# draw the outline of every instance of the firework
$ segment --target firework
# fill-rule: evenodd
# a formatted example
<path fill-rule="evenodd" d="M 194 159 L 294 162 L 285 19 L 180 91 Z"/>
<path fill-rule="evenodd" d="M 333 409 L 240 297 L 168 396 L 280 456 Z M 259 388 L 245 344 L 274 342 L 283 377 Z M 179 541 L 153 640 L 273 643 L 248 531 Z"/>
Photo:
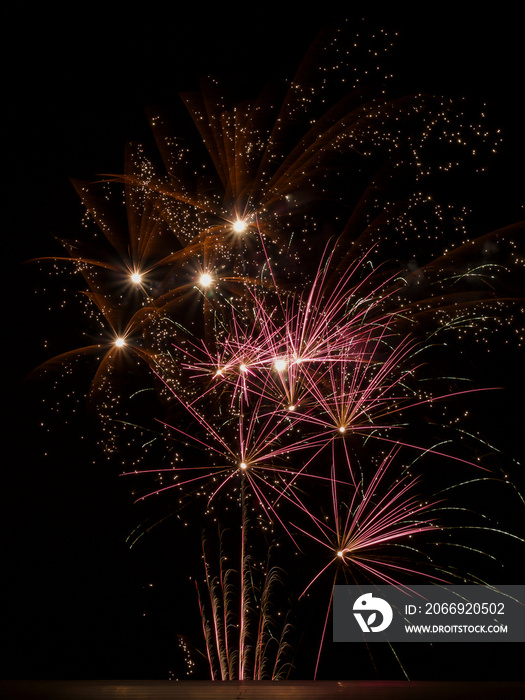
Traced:
<path fill-rule="evenodd" d="M 148 426 L 149 443 L 162 445 L 145 466 L 139 455 L 126 459 L 124 473 L 137 475 L 138 500 L 162 494 L 179 508 L 189 503 L 193 516 L 223 525 L 232 519 L 240 534 L 239 568 L 232 570 L 221 547 L 217 577 L 204 556 L 209 601 L 199 592 L 207 654 L 212 678 L 282 678 L 289 628 L 286 622 L 278 633 L 273 624 L 272 593 L 279 579 L 277 568 L 257 566 L 263 582 L 254 585 L 250 535 L 256 528 L 266 548 L 280 538 L 314 565 L 304 592 L 311 593 L 326 574 L 404 585 L 407 576 L 442 578 L 443 570 L 425 571 L 420 550 L 411 544 L 443 530 L 441 503 L 422 497 L 427 458 L 443 457 L 449 471 L 485 468 L 467 455 L 454 453 L 441 438 L 413 435 L 414 417 L 450 403 L 448 399 L 477 390 L 457 386 L 459 379 L 425 374 L 434 346 L 449 334 L 464 335 L 497 312 L 502 298 L 496 279 L 511 251 L 518 266 L 511 227 L 473 241 L 466 240 L 463 214 L 436 202 L 425 190 L 431 174 L 451 171 L 464 145 L 499 141 L 478 124 L 465 131 L 453 103 L 428 96 L 371 97 L 354 82 L 352 91 L 326 110 L 326 88 L 311 90 L 302 68 L 275 100 L 266 94 L 244 105 L 228 105 L 216 84 L 183 99 L 202 139 L 209 162 L 197 167 L 159 113 L 149 115 L 163 165 L 148 156 L 141 145 L 128 148 L 124 175 L 105 175 L 101 183 L 75 183 L 90 218 L 103 234 L 102 252 L 84 241 L 64 242 L 67 260 L 84 279 L 94 318 L 106 328 L 95 343 L 59 356 L 58 363 L 87 352 L 100 356 L 89 394 L 99 404 L 106 444 L 114 448 L 114 428 L 133 427 L 142 440 L 145 426 L 116 396 L 127 388 L 120 371 L 127 357 L 135 397 L 150 389 L 164 414 Z M 367 168 L 368 181 L 361 196 L 349 193 L 347 174 Z M 409 252 L 419 236 L 425 236 L 424 261 L 418 262 Z M 453 220 L 452 245 L 443 250 L 438 236 Z M 113 209 L 113 196 L 123 188 L 125 211 Z M 330 608 L 329 604 L 320 637 L 318 665 Z M 436 423 L 450 423 L 443 410 Z"/>
<path fill-rule="evenodd" d="M 225 546 L 226 533 L 220 533 L 219 561 L 217 575 L 212 574 L 213 565 L 209 561 L 206 551 L 210 544 L 208 540 L 204 540 L 204 557 L 207 594 L 202 595 L 198 589 L 199 603 L 203 624 L 207 655 L 212 678 L 224 680 L 278 680 L 286 678 L 291 670 L 290 657 L 292 650 L 290 640 L 293 630 L 286 613 L 282 623 L 278 620 L 281 614 L 280 605 L 284 590 L 283 571 L 275 566 L 270 566 L 271 552 L 266 565 L 259 564 L 249 550 L 245 537 L 250 528 L 249 517 L 244 509 L 239 566 L 237 570 L 226 564 L 232 557 L 232 541 Z"/>

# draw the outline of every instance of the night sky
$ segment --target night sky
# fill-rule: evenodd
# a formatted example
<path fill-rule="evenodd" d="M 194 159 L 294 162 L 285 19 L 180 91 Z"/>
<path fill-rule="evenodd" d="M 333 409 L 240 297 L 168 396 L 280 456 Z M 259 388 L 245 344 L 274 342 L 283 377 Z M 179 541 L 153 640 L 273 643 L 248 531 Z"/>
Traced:
<path fill-rule="evenodd" d="M 140 522 L 140 510 L 132 504 L 131 485 L 98 454 L 95 423 L 82 410 L 72 416 L 66 399 L 67 425 L 60 415 L 47 416 L 42 400 L 50 389 L 45 380 L 23 380 L 32 369 L 47 358 L 82 343 L 83 319 L 74 304 L 61 310 L 63 279 L 50 278 L 43 267 L 25 260 L 62 252 L 55 238 L 75 236 L 80 227 L 82 207 L 68 178 L 122 172 L 125 142 L 151 139 L 144 107 L 178 104 L 177 92 L 198 88 L 199 75 L 231 76 L 241 88 L 256 93 L 270 79 L 290 74 L 319 28 L 336 17 L 321 15 L 302 17 L 302 10 L 268 10 L 250 21 L 248 9 L 227 17 L 217 8 L 210 14 L 202 8 L 164 16 L 161 8 L 134 15 L 130 10 L 117 22 L 84 7 L 89 16 L 52 16 L 12 17 L 9 29 L 11 50 L 3 87 L 9 126 L 3 133 L 8 156 L 6 212 L 9 216 L 4 231 L 7 323 L 4 332 L 4 382 L 7 386 L 3 471 L 3 629 L 2 676 L 6 678 L 184 678 L 184 665 L 176 635 L 190 635 L 200 645 L 200 630 L 194 623 L 191 587 L 180 593 L 178 560 L 186 545 L 159 530 L 145 545 L 130 551 L 125 539 Z M 366 6 L 367 18 L 401 33 L 391 62 L 399 92 L 428 92 L 485 99 L 489 125 L 503 129 L 503 144 L 487 175 L 463 184 L 466 204 L 474 209 L 470 225 L 476 237 L 522 219 L 524 138 L 522 124 L 523 59 L 517 10 L 482 16 L 455 16 L 438 5 L 413 12 L 375 12 L 373 3 Z M 514 680 L 523 679 L 522 647 L 482 644 L 400 649 L 405 667 L 413 679 Z M 473 370 L 486 376 L 487 385 L 505 387 L 496 398 L 479 401 L 479 419 L 510 457 L 522 458 L 523 380 L 520 350 L 507 346 Z M 391 655 L 381 649 L 374 667 L 367 661 L 357 668 L 349 662 L 347 678 L 404 678 Z M 495 583 L 524 583 L 521 562 L 508 561 L 509 579 Z M 341 664 L 324 668 L 325 677 L 339 677 Z M 516 530 L 522 527 L 524 510 L 515 517 Z M 352 649 L 340 649 L 340 657 L 353 654 Z"/>

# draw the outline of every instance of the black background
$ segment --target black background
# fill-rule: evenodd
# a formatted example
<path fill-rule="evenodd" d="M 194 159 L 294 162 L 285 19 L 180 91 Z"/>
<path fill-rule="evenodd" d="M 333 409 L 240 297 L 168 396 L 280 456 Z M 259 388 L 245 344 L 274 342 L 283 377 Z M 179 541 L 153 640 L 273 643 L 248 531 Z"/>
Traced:
<path fill-rule="evenodd" d="M 252 91 L 271 78 L 291 73 L 319 28 L 335 18 L 364 16 L 382 26 L 401 31 L 391 71 L 399 76 L 399 89 L 486 98 L 490 124 L 502 128 L 505 141 L 487 176 L 465 186 L 465 199 L 475 207 L 471 225 L 476 236 L 523 218 L 522 201 L 524 140 L 522 122 L 523 60 L 518 12 L 500 3 L 489 15 L 457 15 L 452 4 L 386 10 L 372 3 L 344 12 L 305 14 L 305 9 L 216 7 L 211 11 L 198 7 L 168 13 L 151 3 L 139 13 L 123 7 L 118 15 L 90 5 L 57 14 L 45 9 L 30 15 L 7 18 L 3 94 L 8 126 L 4 130 L 4 186 L 8 186 L 3 233 L 5 285 L 4 371 L 5 395 L 3 486 L 3 636 L 2 673 L 5 678 L 151 678 L 184 677 L 184 667 L 177 643 L 177 633 L 200 635 L 188 612 L 197 602 L 175 603 L 175 581 L 180 573 L 177 558 L 184 545 L 156 538 L 131 553 L 124 540 L 141 518 L 129 494 L 130 487 L 98 456 L 89 419 L 83 414 L 68 416 L 68 423 L 47 416 L 40 399 L 51 389 L 41 382 L 21 382 L 31 369 L 52 354 L 73 347 L 72 337 L 80 337 L 82 317 L 56 309 L 60 285 L 50 284 L 45 273 L 27 259 L 61 252 L 54 237 L 72 237 L 79 229 L 82 209 L 68 178 L 122 171 L 125 142 L 150 139 L 144 106 L 175 102 L 179 91 L 197 88 L 199 75 L 232 76 Z M 402 649 L 402 660 L 412 679 L 522 679 L 519 646 L 478 644 L 462 648 Z M 496 422 L 507 451 L 519 459 L 522 451 L 520 436 L 522 417 L 518 350 L 508 350 L 508 355 L 495 359 L 490 379 L 507 387 Z M 371 664 L 325 667 L 325 677 L 403 677 L 389 653 L 377 652 L 377 673 Z"/>

